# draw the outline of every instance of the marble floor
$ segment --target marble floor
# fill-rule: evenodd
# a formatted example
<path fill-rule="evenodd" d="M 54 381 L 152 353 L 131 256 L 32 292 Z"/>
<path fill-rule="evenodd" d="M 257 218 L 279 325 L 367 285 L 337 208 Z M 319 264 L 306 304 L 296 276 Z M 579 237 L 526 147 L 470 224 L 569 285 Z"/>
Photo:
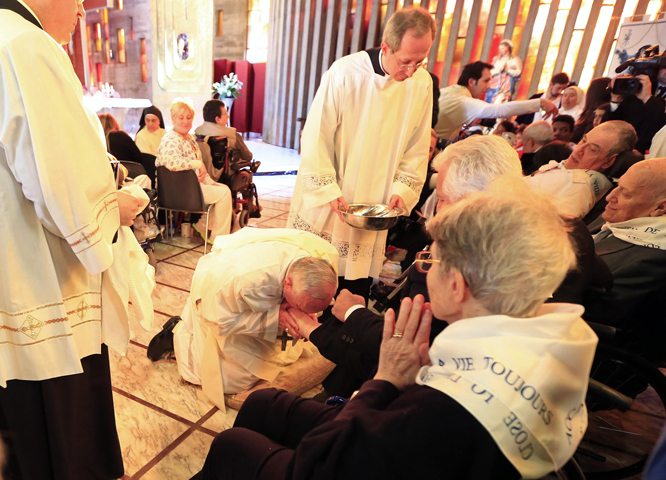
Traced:
<path fill-rule="evenodd" d="M 111 351 L 111 362 L 116 418 L 125 467 L 124 479 L 167 480 L 187 480 L 200 470 L 214 436 L 233 425 L 237 412 L 229 408 L 225 414 L 207 401 L 199 387 L 181 381 L 175 361 L 162 360 L 153 364 L 146 356 L 148 343 L 169 317 L 180 314 L 186 301 L 195 267 L 202 254 L 202 240 L 196 236 L 191 238 L 176 237 L 170 240 L 155 244 L 155 253 L 158 260 L 156 272 L 156 287 L 153 297 L 155 314 L 154 331 L 145 331 L 136 321 L 132 321 L 132 329 L 135 334 L 125 358 Z M 255 181 L 263 209 L 261 218 L 251 220 L 249 227 L 262 228 L 285 227 L 296 175 L 271 176 L 256 176 Z M 251 148 L 269 171 L 295 170 L 298 165 L 298 153 L 295 160 L 290 151 L 269 155 L 273 147 L 253 142 Z M 309 395 L 319 393 L 315 388 Z"/>

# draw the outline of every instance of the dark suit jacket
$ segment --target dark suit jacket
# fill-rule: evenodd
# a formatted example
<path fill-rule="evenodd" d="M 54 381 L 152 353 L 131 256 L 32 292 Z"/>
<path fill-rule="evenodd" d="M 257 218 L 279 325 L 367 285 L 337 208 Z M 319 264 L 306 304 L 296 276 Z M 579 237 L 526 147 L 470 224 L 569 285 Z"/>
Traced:
<path fill-rule="evenodd" d="M 613 276 L 613 288 L 603 295 L 585 301 L 584 305 L 586 310 L 584 316 L 586 320 L 619 327 L 626 331 L 632 341 L 636 342 L 638 347 L 644 355 L 655 357 L 666 357 L 666 349 L 663 344 L 666 339 L 666 316 L 664 312 L 666 305 L 666 251 L 631 244 L 603 232 L 595 240 L 595 249 L 597 253 L 610 269 Z M 588 226 L 592 232 L 599 231 L 604 222 L 602 218 Z"/>
<path fill-rule="evenodd" d="M 521 115 L 517 116 L 515 120 L 516 124 L 521 125 L 528 125 L 534 122 L 534 113 L 528 113 Z M 532 99 L 540 98 L 543 96 L 545 92 L 540 92 L 542 93 L 537 93 L 534 95 L 529 98 Z"/>
<path fill-rule="evenodd" d="M 322 325 L 313 331 L 309 340 L 317 347 L 323 356 L 336 364 L 336 368 L 322 383 L 328 395 L 337 395 L 349 398 L 354 391 L 359 389 L 363 382 L 373 377 L 377 368 L 383 328 L 383 317 L 372 312 L 368 309 L 362 308 L 353 312 L 344 323 L 332 316 L 322 323 Z M 442 331 L 447 324 L 445 322 L 434 320 L 431 329 L 431 340 Z"/>
<path fill-rule="evenodd" d="M 631 95 L 624 99 L 615 112 L 608 112 L 608 120 L 623 120 L 629 123 L 635 128 L 638 138 L 635 148 L 642 154 L 649 150 L 653 136 L 666 124 L 665 101 L 656 97 L 651 97 L 645 104 L 635 96 Z"/>

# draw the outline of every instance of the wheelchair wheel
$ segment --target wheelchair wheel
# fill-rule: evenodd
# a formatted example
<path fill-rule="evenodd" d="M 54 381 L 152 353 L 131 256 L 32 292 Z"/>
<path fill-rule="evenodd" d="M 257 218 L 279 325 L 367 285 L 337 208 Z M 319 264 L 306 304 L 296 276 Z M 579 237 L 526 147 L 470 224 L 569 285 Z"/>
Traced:
<path fill-rule="evenodd" d="M 666 378 L 654 365 L 642 358 L 612 346 L 600 344 L 597 350 L 591 373 L 592 378 L 634 399 L 632 406 L 627 412 L 621 412 L 596 399 L 588 397 L 586 401 L 588 409 L 588 428 L 575 456 L 587 479 L 597 479 L 610 480 L 634 477 L 638 479 L 650 453 L 657 441 L 666 420 Z"/>
<path fill-rule="evenodd" d="M 239 219 L 239 224 L 240 228 L 247 226 L 249 219 L 249 217 L 248 210 L 243 210 L 240 212 Z"/>

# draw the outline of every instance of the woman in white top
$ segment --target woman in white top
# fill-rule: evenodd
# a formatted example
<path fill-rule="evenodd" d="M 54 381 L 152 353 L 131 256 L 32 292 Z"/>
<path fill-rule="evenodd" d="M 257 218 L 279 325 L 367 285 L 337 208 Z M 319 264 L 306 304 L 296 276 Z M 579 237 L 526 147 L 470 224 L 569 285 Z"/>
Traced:
<path fill-rule="evenodd" d="M 170 111 L 173 127 L 163 138 L 160 144 L 156 160 L 156 167 L 164 166 L 173 171 L 195 170 L 201 187 L 205 203 L 213 205 L 210 211 L 209 229 L 211 233 L 208 237 L 208 241 L 212 244 L 216 236 L 230 234 L 232 211 L 231 190 L 225 185 L 217 183 L 207 174 L 195 137 L 189 133 L 191 129 L 194 116 L 194 109 L 189 98 L 175 98 L 171 104 Z M 193 227 L 203 238 L 206 227 L 206 215 L 202 215 L 201 219 Z"/>
<path fill-rule="evenodd" d="M 561 107 L 559 111 L 559 115 L 568 115 L 574 118 L 577 122 L 583 110 L 585 102 L 585 93 L 579 86 L 570 86 L 563 91 L 561 101 Z"/>
<path fill-rule="evenodd" d="M 161 141 L 166 134 L 164 123 L 161 111 L 155 106 L 144 108 L 140 121 L 140 128 L 136 135 L 135 142 L 141 152 L 157 156 L 158 149 Z"/>

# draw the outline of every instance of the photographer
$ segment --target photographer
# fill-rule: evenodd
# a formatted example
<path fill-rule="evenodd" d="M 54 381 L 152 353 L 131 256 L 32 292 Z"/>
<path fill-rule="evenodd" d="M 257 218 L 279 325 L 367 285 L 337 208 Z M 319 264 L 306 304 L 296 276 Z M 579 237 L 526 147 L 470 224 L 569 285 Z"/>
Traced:
<path fill-rule="evenodd" d="M 638 141 L 635 148 L 643 154 L 649 149 L 654 135 L 666 124 L 665 101 L 653 95 L 652 81 L 648 75 L 641 74 L 636 76 L 619 76 L 613 79 L 609 86 L 611 90 L 611 101 L 608 120 L 623 120 L 631 124 L 635 129 L 638 136 Z M 666 68 L 661 68 L 656 78 L 662 77 L 662 72 L 666 75 Z"/>

